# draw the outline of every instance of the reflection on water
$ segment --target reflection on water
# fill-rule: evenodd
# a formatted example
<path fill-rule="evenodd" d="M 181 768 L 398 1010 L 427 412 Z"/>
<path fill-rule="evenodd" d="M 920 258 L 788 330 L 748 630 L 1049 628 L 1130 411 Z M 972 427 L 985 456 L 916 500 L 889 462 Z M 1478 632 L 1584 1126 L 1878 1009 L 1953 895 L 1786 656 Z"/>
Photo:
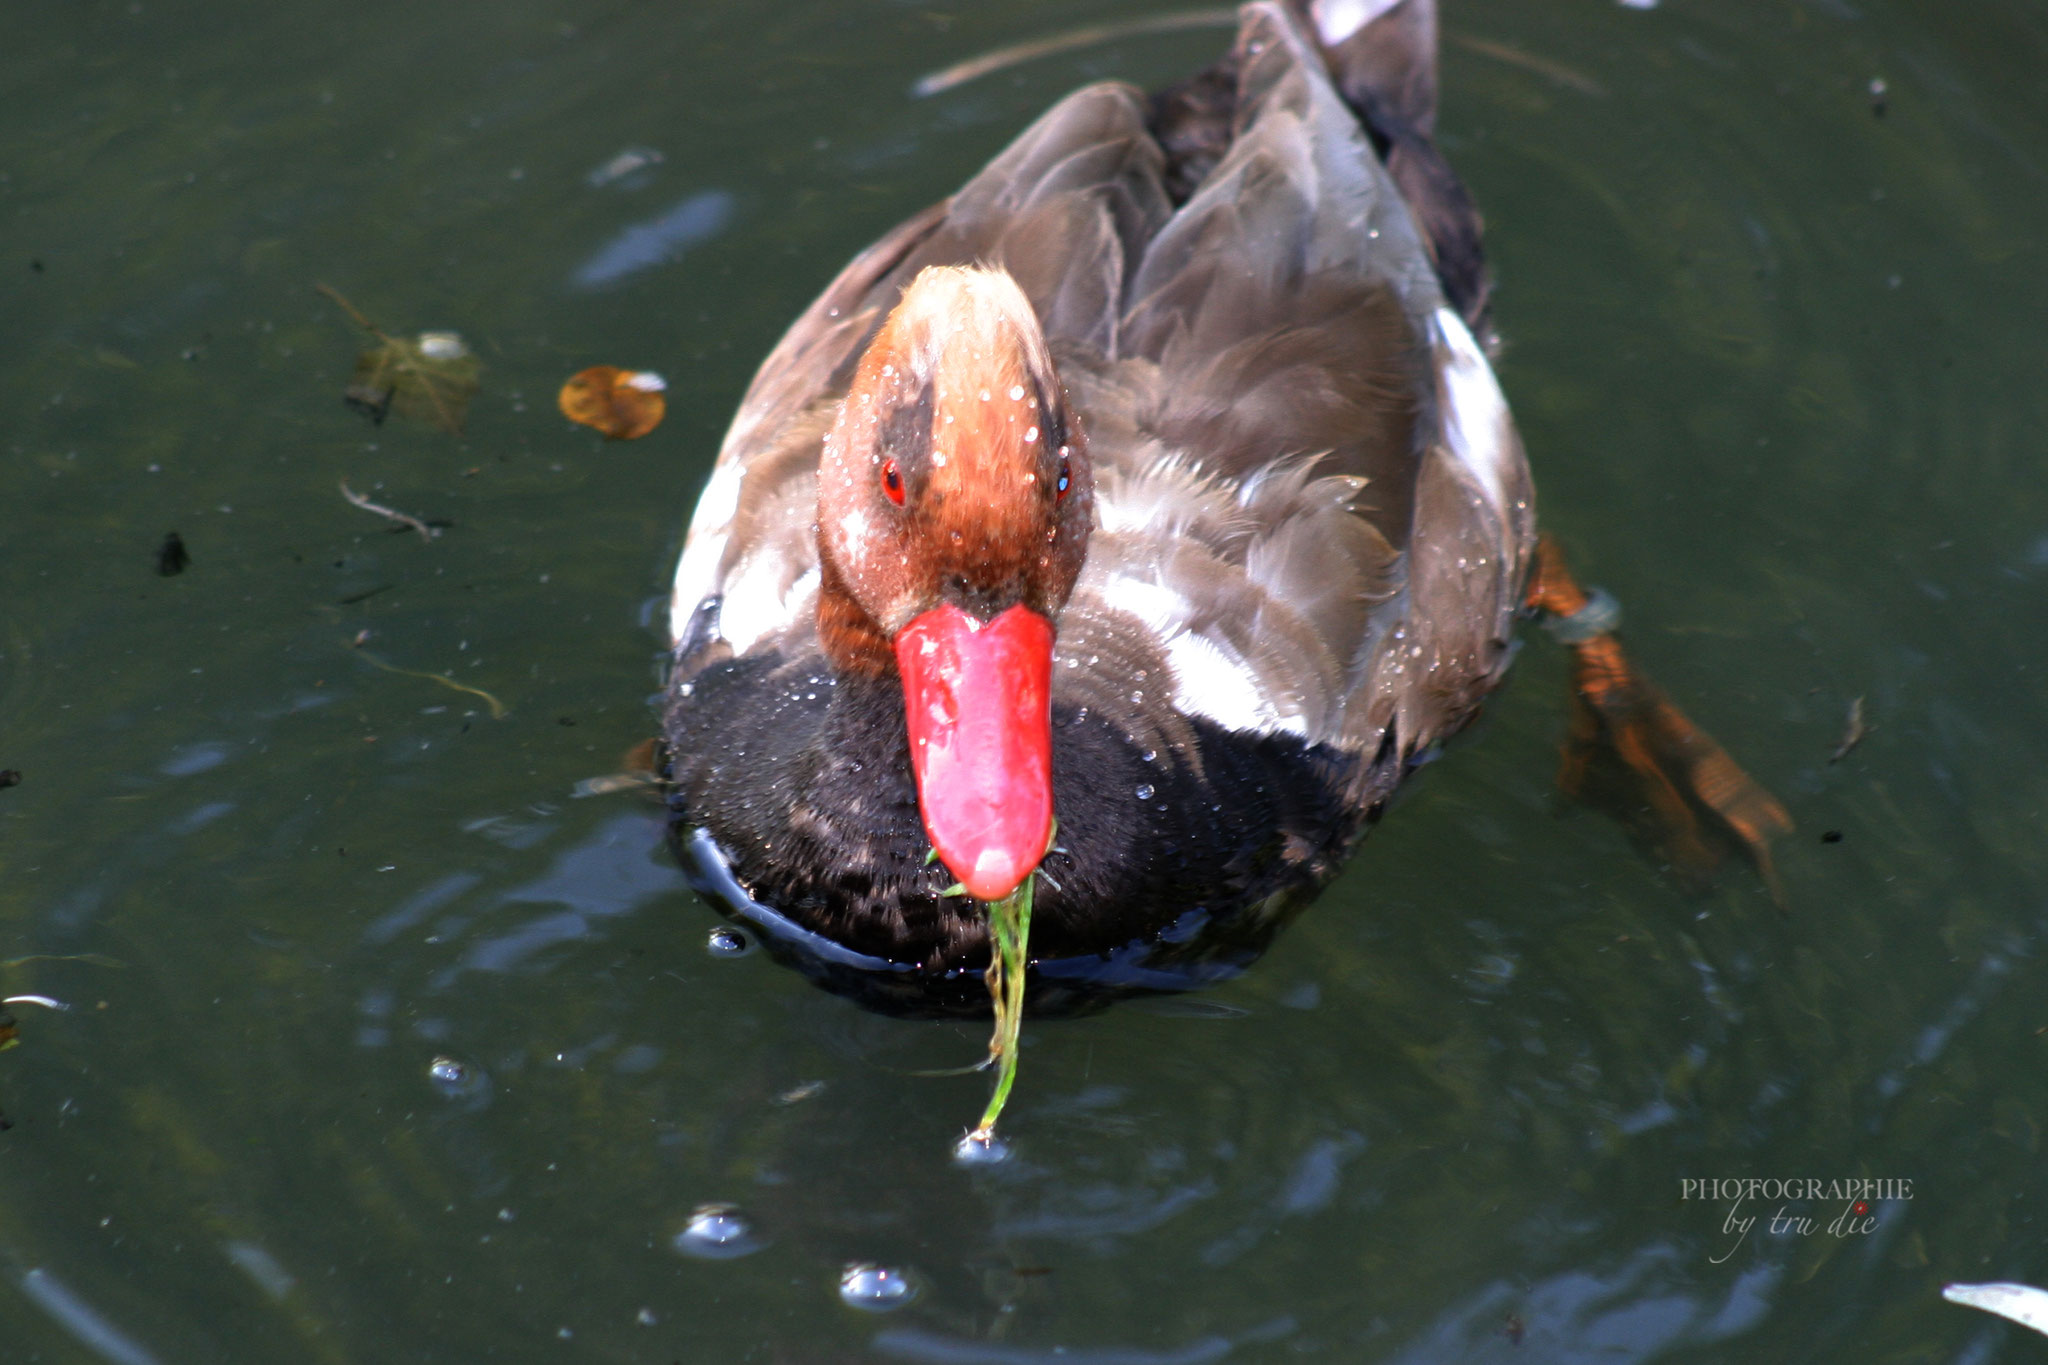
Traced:
<path fill-rule="evenodd" d="M 571 281 L 580 288 L 594 289 L 614 284 L 632 274 L 660 265 L 675 263 L 691 247 L 717 237 L 733 220 L 736 202 L 733 195 L 723 190 L 707 190 L 690 195 L 656 218 L 629 226 L 574 269 Z"/>
<path fill-rule="evenodd" d="M 1997 1358 L 2010 1330 L 1937 1298 L 1945 1279 L 2040 1278 L 2044 761 L 2045 405 L 2030 339 L 2043 316 L 2044 30 L 2019 3 L 1943 9 L 1908 0 L 1446 6 L 1444 141 L 1489 215 L 1507 387 L 1536 461 L 1548 526 L 1627 607 L 1631 652 L 1793 810 L 1784 917 L 1749 877 L 1693 895 L 1550 789 L 1566 715 L 1558 650 L 1533 638 L 1476 732 L 1412 784 L 1347 874 L 1251 971 L 1192 995 L 1033 1024 L 1001 1162 L 955 1162 L 960 1121 L 980 1100 L 985 1025 L 879 1018 L 808 986 L 691 898 L 662 845 L 661 809 L 632 794 L 570 799 L 652 730 L 652 617 L 712 451 L 755 362 L 840 262 L 900 217 L 947 192 L 1058 92 L 1085 79 L 1171 80 L 1208 57 L 1213 31 L 1159 31 L 1094 43 L 913 100 L 918 76 L 1079 22 L 1053 4 L 937 10 L 865 0 L 611 12 L 517 0 L 491 18 L 419 8 L 104 5 L 18 34 L 0 57 L 12 115 L 0 135 L 10 347 L 1 363 L 0 766 L 24 777 L 0 793 L 0 997 L 43 996 L 0 1061 L 0 1330 L 10 1361 L 574 1358 L 1078 1362 Z M 360 338 L 317 281 L 396 328 L 456 327 L 487 366 L 462 440 L 396 419 L 374 427 L 340 403 Z M 1728 1209 L 1678 1197 L 1682 1179 L 1912 1179 L 1866 1238 L 1722 1233 Z M 629 360 L 671 376 L 669 420 L 644 442 L 608 445 L 557 420 L 551 394 L 586 363 Z M 369 668 L 349 643 L 369 629 L 380 657 L 502 698 L 504 720 L 428 681 Z M 336 486 L 450 522 L 431 544 L 362 516 Z M 848 1266 L 906 1290 L 880 1318 L 844 1301 Z M 1831 764 L 1855 696 L 1869 734 Z M 167 578 L 157 556 L 175 528 L 191 562 Z M 687 1254 L 690 1228 L 745 1255 Z"/>
<path fill-rule="evenodd" d="M 114 1365 L 155 1365 L 157 1358 L 112 1324 L 98 1311 L 55 1276 L 40 1266 L 21 1274 L 19 1284 L 24 1296 L 67 1330 L 75 1340 Z"/>

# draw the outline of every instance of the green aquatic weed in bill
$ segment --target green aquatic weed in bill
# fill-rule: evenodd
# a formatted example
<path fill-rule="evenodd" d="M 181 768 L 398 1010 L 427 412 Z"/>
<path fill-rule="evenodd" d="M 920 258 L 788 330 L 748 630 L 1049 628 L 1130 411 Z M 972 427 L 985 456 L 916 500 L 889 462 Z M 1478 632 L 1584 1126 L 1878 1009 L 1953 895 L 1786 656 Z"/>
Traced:
<path fill-rule="evenodd" d="M 970 1141 L 986 1146 L 993 1140 L 995 1124 L 1006 1104 L 1016 1076 L 1022 1014 L 1027 950 L 1035 877 L 1029 877 L 1008 897 L 988 905 L 992 952 L 986 976 L 995 1013 L 995 1026 L 990 1045 L 991 1056 L 998 1066 L 997 1082 L 985 1112 L 976 1128 L 968 1136 Z"/>

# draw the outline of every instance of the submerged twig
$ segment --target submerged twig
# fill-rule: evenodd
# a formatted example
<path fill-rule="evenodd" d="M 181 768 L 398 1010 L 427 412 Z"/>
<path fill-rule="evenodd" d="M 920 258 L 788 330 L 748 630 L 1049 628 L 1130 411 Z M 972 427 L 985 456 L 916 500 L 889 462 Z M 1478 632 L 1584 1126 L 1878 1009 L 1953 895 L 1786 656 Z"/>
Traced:
<path fill-rule="evenodd" d="M 92 965 L 124 969 L 129 965 L 124 961 L 98 953 L 58 954 L 35 953 L 0 961 L 0 969 L 12 968 L 34 962 L 84 962 Z"/>
<path fill-rule="evenodd" d="M 383 341 L 389 341 L 388 337 L 379 329 L 345 297 L 332 287 L 324 283 L 316 282 L 314 286 L 317 292 L 328 298 L 347 313 L 357 324 Z"/>
<path fill-rule="evenodd" d="M 1829 758 L 1829 764 L 1838 763 L 1849 755 L 1867 735 L 1868 729 L 1865 720 L 1864 697 L 1859 695 L 1851 702 L 1842 739 Z"/>
<path fill-rule="evenodd" d="M 1166 14 L 1108 24 L 1086 26 L 1049 37 L 1018 43 L 966 60 L 919 78 L 912 86 L 913 97 L 930 97 L 1000 70 L 1049 55 L 1134 36 L 1210 27 L 1233 27 L 1238 22 L 1235 9 L 1213 8 Z"/>
<path fill-rule="evenodd" d="M 341 493 L 352 505 L 400 523 L 418 532 L 424 540 L 431 544 L 435 531 L 422 520 L 375 502 L 363 495 L 353 492 L 344 479 L 339 485 Z"/>
<path fill-rule="evenodd" d="M 659 789 L 663 784 L 660 776 L 649 772 L 620 772 L 581 780 L 575 784 L 570 793 L 573 800 L 630 791 L 651 791 Z"/>
<path fill-rule="evenodd" d="M 492 719 L 501 721 L 508 712 L 508 708 L 491 694 L 482 689 L 461 683 L 444 675 L 396 666 L 363 649 L 359 643 L 350 646 L 368 662 L 379 669 L 399 675 L 431 681 L 448 688 L 481 698 L 489 706 Z"/>
<path fill-rule="evenodd" d="M 1507 64 L 1517 66 L 1544 76 L 1558 84 L 1590 96 L 1605 97 L 1609 92 L 1600 83 L 1568 66 L 1509 45 L 1455 32 L 1444 35 L 1453 43 Z"/>

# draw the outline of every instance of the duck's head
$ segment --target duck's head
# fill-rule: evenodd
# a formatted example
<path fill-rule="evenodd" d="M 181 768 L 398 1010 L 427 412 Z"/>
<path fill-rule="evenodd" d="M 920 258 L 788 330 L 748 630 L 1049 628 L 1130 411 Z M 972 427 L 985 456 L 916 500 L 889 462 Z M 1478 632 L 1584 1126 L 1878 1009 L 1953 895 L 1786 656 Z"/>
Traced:
<path fill-rule="evenodd" d="M 866 351 L 824 447 L 819 492 L 820 640 L 840 670 L 900 678 L 923 825 L 938 855 L 971 895 L 990 902 L 1008 896 L 1031 874 L 1046 851 L 1052 830 L 1050 684 L 1055 623 L 1081 568 L 1092 518 L 1092 482 L 1083 438 L 1073 423 L 1035 312 L 1006 272 L 934 266 L 917 276 Z"/>

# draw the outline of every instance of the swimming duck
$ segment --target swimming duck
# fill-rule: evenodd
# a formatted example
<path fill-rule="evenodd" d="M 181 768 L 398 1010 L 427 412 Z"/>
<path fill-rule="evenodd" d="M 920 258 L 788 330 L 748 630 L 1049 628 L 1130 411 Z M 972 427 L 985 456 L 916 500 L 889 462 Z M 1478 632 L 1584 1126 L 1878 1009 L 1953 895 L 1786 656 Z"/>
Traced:
<path fill-rule="evenodd" d="M 1487 352 L 1487 289 L 1476 212 L 1435 147 L 1435 15 L 1430 0 L 1261 0 L 1243 7 L 1233 50 L 1210 68 L 1159 95 L 1102 83 L 1063 98 L 957 193 L 899 226 L 849 264 L 768 356 L 740 405 L 689 529 L 672 596 L 673 665 L 663 714 L 674 845 L 696 884 L 765 931 L 771 948 L 835 987 L 904 1008 L 987 1008 L 977 975 L 990 956 L 986 903 L 1037 877 L 1031 944 L 1038 1007 L 1061 995 L 1186 984 L 1254 957 L 1289 911 L 1331 876 L 1416 761 L 1466 724 L 1502 676 L 1535 542 L 1531 474 Z"/>

